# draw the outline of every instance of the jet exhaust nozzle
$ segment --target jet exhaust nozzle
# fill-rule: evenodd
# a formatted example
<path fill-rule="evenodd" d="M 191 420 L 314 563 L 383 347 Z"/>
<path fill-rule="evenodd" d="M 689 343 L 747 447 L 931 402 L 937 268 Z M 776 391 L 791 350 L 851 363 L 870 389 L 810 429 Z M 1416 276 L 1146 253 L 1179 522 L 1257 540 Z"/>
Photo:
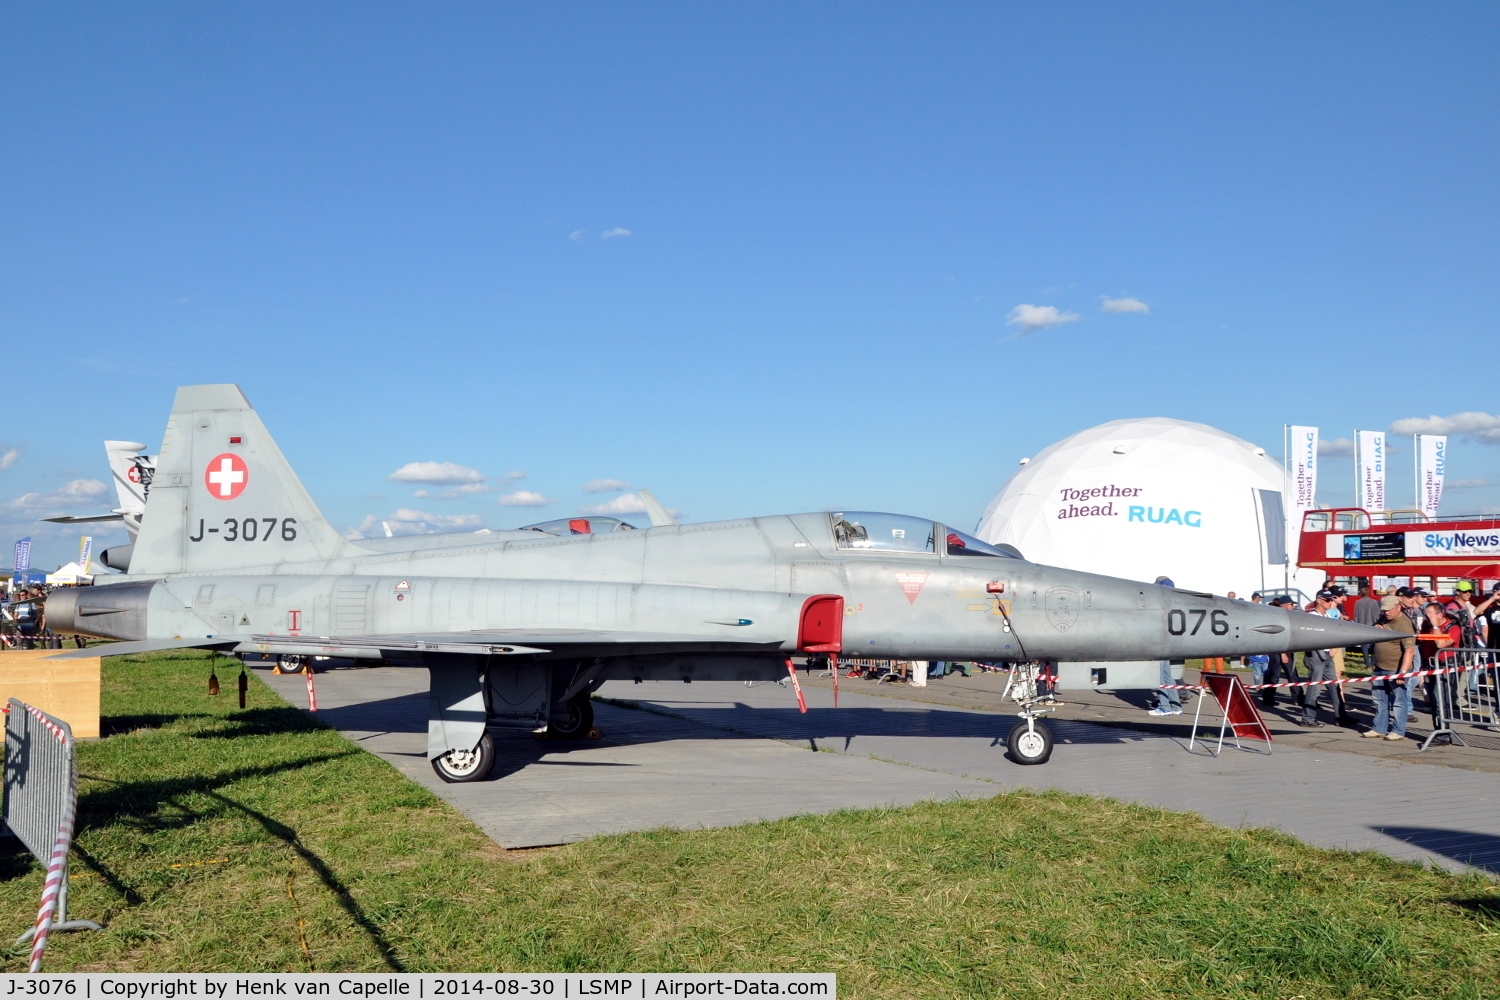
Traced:
<path fill-rule="evenodd" d="M 61 588 L 50 593 L 44 606 L 48 626 L 53 632 L 85 635 L 98 638 L 124 640 L 147 638 L 147 611 L 152 591 L 157 585 L 156 580 L 91 587 Z"/>

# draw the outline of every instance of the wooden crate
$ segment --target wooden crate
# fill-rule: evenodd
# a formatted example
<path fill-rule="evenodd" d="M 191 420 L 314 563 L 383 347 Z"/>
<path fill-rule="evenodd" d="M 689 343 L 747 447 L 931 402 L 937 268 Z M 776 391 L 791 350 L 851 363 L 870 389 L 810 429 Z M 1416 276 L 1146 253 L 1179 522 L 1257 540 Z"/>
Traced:
<path fill-rule="evenodd" d="M 14 697 L 68 723 L 75 738 L 97 738 L 100 734 L 100 657 L 63 660 L 44 660 L 64 650 L 38 650 L 0 652 L 0 705 L 8 704 L 8 699 Z"/>

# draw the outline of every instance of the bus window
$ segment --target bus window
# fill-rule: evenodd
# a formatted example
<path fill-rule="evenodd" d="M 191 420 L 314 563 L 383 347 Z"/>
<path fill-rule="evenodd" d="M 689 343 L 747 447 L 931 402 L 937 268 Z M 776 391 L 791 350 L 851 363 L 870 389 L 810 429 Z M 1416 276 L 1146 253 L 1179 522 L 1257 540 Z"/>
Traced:
<path fill-rule="evenodd" d="M 1347 510 L 1334 512 L 1334 531 L 1354 531 L 1368 529 L 1370 525 L 1368 516 L 1364 511 Z"/>
<path fill-rule="evenodd" d="M 1324 532 L 1330 530 L 1330 514 L 1325 511 L 1314 511 L 1306 514 L 1304 518 L 1303 530 L 1309 532 Z"/>

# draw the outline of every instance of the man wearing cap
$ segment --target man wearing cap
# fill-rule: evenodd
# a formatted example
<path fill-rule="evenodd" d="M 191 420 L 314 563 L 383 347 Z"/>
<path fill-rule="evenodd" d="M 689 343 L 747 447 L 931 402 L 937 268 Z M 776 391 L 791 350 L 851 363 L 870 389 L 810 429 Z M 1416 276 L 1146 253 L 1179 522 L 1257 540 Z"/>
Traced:
<path fill-rule="evenodd" d="M 1261 695 L 1262 704 L 1268 708 L 1274 707 L 1277 699 L 1276 685 L 1282 682 L 1283 677 L 1296 680 L 1293 670 L 1295 653 L 1271 653 L 1265 669 L 1265 683 L 1272 686 L 1263 689 Z M 1273 607 L 1291 608 L 1295 606 L 1294 600 L 1286 595 L 1276 595 L 1268 603 Z"/>
<path fill-rule="evenodd" d="M 1346 718 L 1337 684 L 1338 675 L 1331 649 L 1304 651 L 1304 659 L 1308 672 L 1308 681 L 1314 685 L 1307 688 L 1302 704 L 1303 710 L 1299 724 L 1305 728 L 1321 728 L 1324 724 L 1317 719 L 1317 707 L 1326 693 L 1333 713 L 1338 724 L 1344 724 Z M 1342 618 L 1337 608 L 1337 595 L 1328 588 L 1317 592 L 1311 613 L 1330 618 Z"/>
<path fill-rule="evenodd" d="M 1472 582 L 1467 580 L 1459 580 L 1455 586 L 1455 592 L 1451 600 L 1444 602 L 1445 609 L 1457 620 L 1462 632 L 1462 646 L 1467 647 L 1477 647 L 1485 645 L 1484 638 L 1484 622 L 1476 613 L 1476 607 L 1474 603 L 1474 587 Z"/>
<path fill-rule="evenodd" d="M 1404 741 L 1407 721 L 1411 709 L 1411 691 L 1417 678 L 1408 678 L 1404 681 L 1381 680 L 1385 675 L 1410 672 L 1413 668 L 1416 643 L 1416 627 L 1405 611 L 1410 607 L 1414 607 L 1417 601 L 1415 593 L 1404 586 L 1381 600 L 1383 615 L 1377 625 L 1403 634 L 1399 642 L 1383 642 L 1374 644 L 1374 656 L 1372 690 L 1375 711 L 1372 730 L 1362 734 L 1366 738 L 1381 738 L 1391 741 Z"/>

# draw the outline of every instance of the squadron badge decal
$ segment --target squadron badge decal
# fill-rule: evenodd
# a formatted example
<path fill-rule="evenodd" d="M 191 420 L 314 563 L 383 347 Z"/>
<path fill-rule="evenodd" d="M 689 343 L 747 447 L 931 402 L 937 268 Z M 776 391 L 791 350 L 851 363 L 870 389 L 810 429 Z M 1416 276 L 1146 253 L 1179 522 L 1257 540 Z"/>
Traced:
<path fill-rule="evenodd" d="M 1054 587 L 1047 590 L 1045 598 L 1045 607 L 1047 618 L 1059 632 L 1067 632 L 1077 620 L 1079 603 L 1077 590 L 1069 587 Z"/>

